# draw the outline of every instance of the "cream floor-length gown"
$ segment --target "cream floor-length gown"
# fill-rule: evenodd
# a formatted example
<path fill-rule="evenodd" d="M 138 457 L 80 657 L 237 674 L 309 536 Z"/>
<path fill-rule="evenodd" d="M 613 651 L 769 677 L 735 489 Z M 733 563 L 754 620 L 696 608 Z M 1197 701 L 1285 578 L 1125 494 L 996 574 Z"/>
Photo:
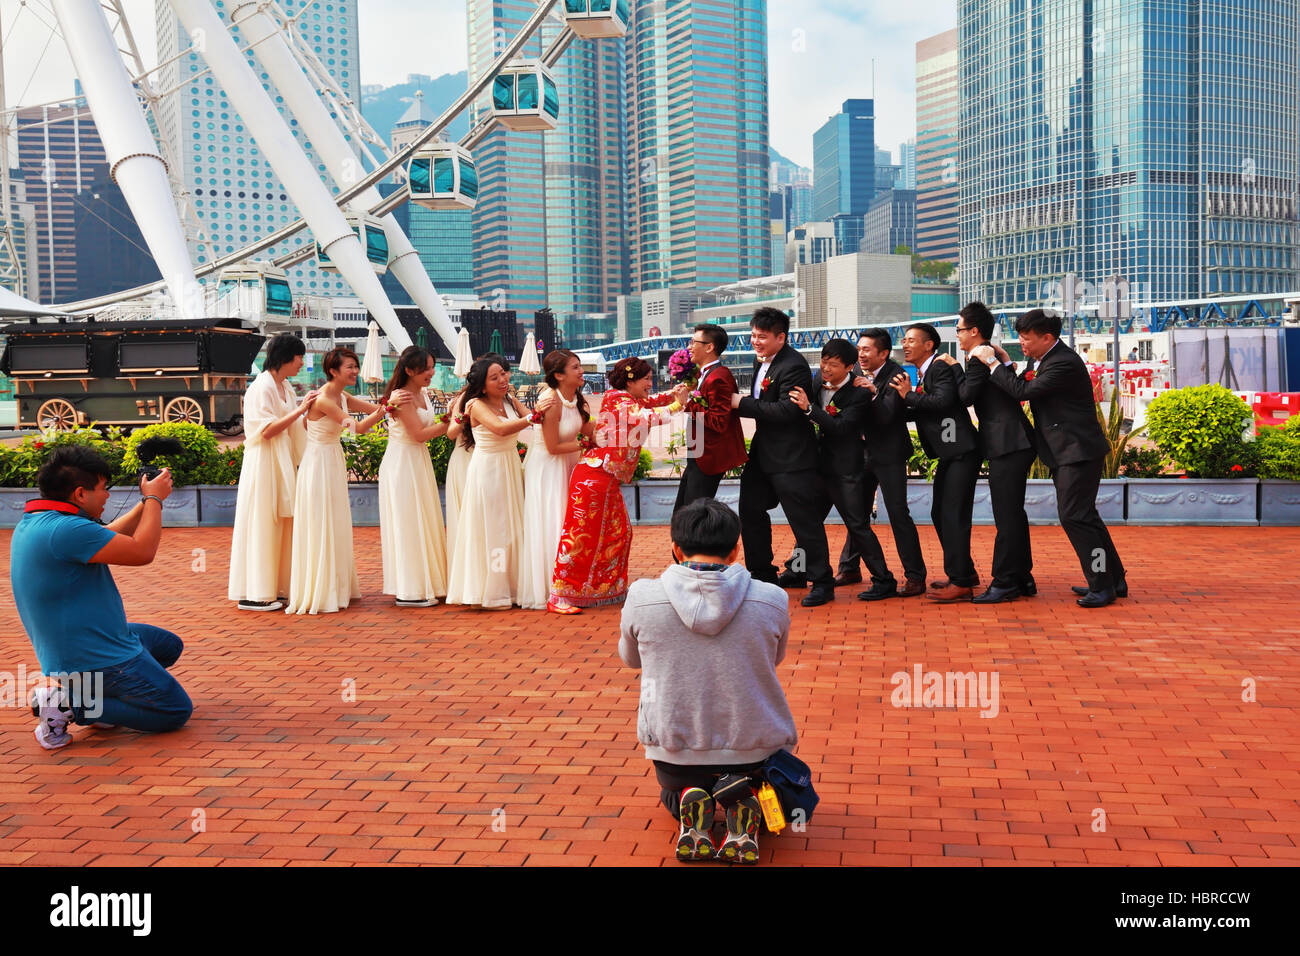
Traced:
<path fill-rule="evenodd" d="M 292 541 L 292 570 L 287 613 L 301 614 L 332 613 L 348 607 L 350 601 L 361 597 L 355 565 L 347 469 L 340 436 L 344 426 L 328 417 L 307 421 L 308 442 L 297 476 Z"/>
<path fill-rule="evenodd" d="M 445 483 L 444 482 L 447 550 L 449 561 L 455 553 L 455 543 L 458 518 L 464 493 L 465 482 L 470 462 L 473 456 L 473 449 L 465 447 L 458 437 L 449 457 Z"/>
<path fill-rule="evenodd" d="M 548 601 L 558 545 L 563 527 L 569 493 L 569 479 L 581 453 L 576 451 L 555 456 L 549 452 L 540 428 L 536 426 L 524 466 L 524 537 L 520 561 L 519 606 L 529 609 L 544 609 Z M 572 442 L 581 430 L 582 422 L 576 399 L 571 403 L 559 396 L 561 403 L 559 442 Z"/>
<path fill-rule="evenodd" d="M 506 608 L 517 602 L 519 564 L 523 538 L 523 477 L 516 434 L 500 437 L 481 426 L 474 432 L 475 444 L 466 475 L 458 516 L 455 550 L 451 558 L 447 604 L 477 605 L 487 608 Z M 505 405 L 506 420 L 519 418 L 508 400 Z"/>
<path fill-rule="evenodd" d="M 261 437 L 262 429 L 296 410 L 297 398 L 292 384 L 286 381 L 277 386 L 272 372 L 262 371 L 248 388 L 244 402 L 245 445 L 237 492 L 227 598 L 232 601 L 270 602 L 289 594 L 296 467 L 301 460 L 307 439 L 305 424 L 300 419 L 269 440 Z"/>
<path fill-rule="evenodd" d="M 388 444 L 379 470 L 378 496 L 383 574 L 383 592 L 404 601 L 435 600 L 447 594 L 447 549 L 439 492 L 427 443 L 412 440 L 400 419 L 390 417 Z M 432 426 L 437 417 L 420 389 L 415 408 L 422 427 Z"/>

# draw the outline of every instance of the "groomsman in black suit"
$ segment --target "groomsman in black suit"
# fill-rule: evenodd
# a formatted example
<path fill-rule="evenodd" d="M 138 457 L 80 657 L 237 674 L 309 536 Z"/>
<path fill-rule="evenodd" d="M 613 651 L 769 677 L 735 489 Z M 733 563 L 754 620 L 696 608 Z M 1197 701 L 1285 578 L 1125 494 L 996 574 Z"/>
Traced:
<path fill-rule="evenodd" d="M 935 357 L 942 340 L 934 326 L 922 323 L 909 326 L 903 338 L 903 357 L 918 368 L 918 388 L 913 390 L 907 374 L 897 375 L 891 384 L 904 401 L 917 426 L 918 436 L 927 455 L 938 461 L 933 484 L 932 520 L 942 547 L 948 582 L 927 594 L 931 599 L 946 603 L 971 600 L 978 578 L 970 552 L 970 542 L 974 494 L 981 460 L 979 440 L 965 405 L 960 398 L 955 371 Z"/>
<path fill-rule="evenodd" d="M 1093 390 L 1086 364 L 1072 349 L 1060 342 L 1061 318 L 1037 308 L 1022 315 L 1015 324 L 1023 354 L 1037 364 L 1018 376 L 1005 364 L 1006 354 L 986 345 L 974 350 L 972 356 L 991 368 L 991 381 L 1017 401 L 1030 401 L 1039 455 L 1051 471 L 1056 490 L 1059 519 L 1081 564 L 1088 586 L 1075 588 L 1079 605 L 1088 609 L 1106 606 L 1127 595 L 1126 573 L 1095 503 L 1104 463 L 1111 450 L 1095 411 Z"/>
<path fill-rule="evenodd" d="M 834 587 L 823 520 L 827 512 L 817 466 L 817 441 L 811 421 L 790 397 L 793 390 L 811 391 L 812 375 L 807 361 L 786 342 L 790 317 L 775 308 L 758 308 L 751 319 L 751 341 L 756 354 L 751 392 L 732 396 L 732 405 L 741 417 L 755 418 L 756 429 L 741 479 L 739 508 L 746 566 L 754 579 L 791 587 L 811 580 L 812 588 L 800 603 L 809 608 L 834 600 Z M 774 565 L 769 510 L 781 504 L 796 539 L 797 554 L 790 568 L 779 577 Z"/>
<path fill-rule="evenodd" d="M 870 527 L 869 496 L 865 489 L 863 421 L 869 411 L 873 396 L 866 388 L 854 388 L 851 376 L 859 353 L 847 339 L 833 338 L 823 347 L 819 372 L 813 377 L 812 392 L 806 395 L 799 387 L 791 392 L 792 401 L 818 426 L 819 469 L 828 498 L 826 510 L 833 504 L 844 521 L 849 539 L 857 552 L 863 555 L 875 587 L 896 591 L 896 581 L 889 571 L 879 542 Z"/>
<path fill-rule="evenodd" d="M 913 448 L 903 399 L 889 384 L 897 375 L 904 374 L 903 367 L 890 358 L 893 343 L 889 333 L 879 327 L 864 330 L 858 341 L 858 364 L 863 374 L 854 378 L 855 387 L 863 389 L 871 396 L 863 422 L 866 456 L 863 480 L 864 508 L 870 514 L 878 486 L 889 514 L 891 531 L 906 579 L 901 587 L 886 569 L 876 581 L 877 572 L 868 565 L 873 581 L 872 588 L 857 595 L 861 600 L 872 601 L 895 597 L 914 597 L 924 593 L 927 572 L 916 527 L 911 518 L 907 500 L 907 467 Z M 862 580 L 858 567 L 860 556 L 851 535 L 846 541 L 840 559 L 836 585 L 856 583 Z"/>
<path fill-rule="evenodd" d="M 1019 402 L 990 382 L 989 366 L 970 355 L 976 347 L 990 344 L 996 320 L 986 306 L 977 300 L 962 308 L 955 330 L 959 346 L 968 357 L 965 371 L 951 355 L 943 354 L 939 358 L 951 365 L 956 373 L 961 404 L 975 407 L 981 451 L 988 462 L 989 485 L 996 532 L 992 562 L 992 581 L 988 589 L 973 599 L 973 603 L 986 604 L 1006 602 L 1037 591 L 1031 574 L 1032 564 L 1029 524 L 1024 506 L 1027 478 L 1036 455 L 1033 428 Z"/>

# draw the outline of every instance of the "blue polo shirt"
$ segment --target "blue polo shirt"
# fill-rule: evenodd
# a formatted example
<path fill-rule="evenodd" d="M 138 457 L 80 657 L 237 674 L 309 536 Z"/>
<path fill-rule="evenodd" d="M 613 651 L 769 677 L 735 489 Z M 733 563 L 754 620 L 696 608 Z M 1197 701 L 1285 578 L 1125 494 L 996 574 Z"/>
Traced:
<path fill-rule="evenodd" d="M 128 628 L 122 601 L 108 565 L 87 563 L 116 535 L 114 531 L 80 514 L 43 511 L 26 513 L 13 532 L 11 544 L 11 584 L 19 616 L 31 640 L 44 674 L 94 671 L 129 660 L 144 651 L 140 641 Z"/>

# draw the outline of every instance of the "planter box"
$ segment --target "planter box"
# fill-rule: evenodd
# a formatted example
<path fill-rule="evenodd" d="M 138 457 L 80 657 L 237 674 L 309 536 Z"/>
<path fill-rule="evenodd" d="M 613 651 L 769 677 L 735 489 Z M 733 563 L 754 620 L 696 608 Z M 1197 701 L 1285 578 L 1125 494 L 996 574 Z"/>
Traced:
<path fill-rule="evenodd" d="M 1054 525 L 1059 523 L 1054 483 L 1049 479 L 1036 479 L 1026 482 L 1025 510 L 1031 525 Z M 1107 524 L 1125 524 L 1125 479 L 1102 480 L 1096 500 L 1099 513 Z M 930 524 L 933 487 L 932 483 L 918 479 L 908 479 L 909 510 L 915 525 Z M 994 525 L 991 497 L 987 479 L 981 479 L 977 484 L 974 498 L 973 525 Z M 882 496 L 877 492 L 877 514 L 879 522 L 888 523 L 888 513 Z"/>
<path fill-rule="evenodd" d="M 626 484 L 621 486 L 621 491 L 627 511 L 628 517 L 630 522 L 635 523 L 639 522 L 639 490 L 636 482 L 633 484 Z"/>
<path fill-rule="evenodd" d="M 172 492 L 162 503 L 163 527 L 198 527 L 198 504 L 199 492 L 197 486 L 174 487 Z M 140 500 L 138 490 L 133 488 L 115 488 L 112 492 L 102 517 L 103 522 L 108 524 L 130 511 Z"/>
<path fill-rule="evenodd" d="M 633 519 L 641 524 L 656 525 L 666 525 L 670 523 L 679 485 L 678 479 L 646 479 L 631 485 L 622 486 L 626 500 L 630 492 L 636 492 L 639 508 L 639 517 Z M 724 479 L 720 484 L 715 497 L 739 513 L 739 479 Z M 768 513 L 773 524 L 789 524 L 782 509 L 779 505 Z M 841 522 L 837 512 L 833 508 L 826 523 Z M 629 516 L 635 515 L 629 502 Z"/>
<path fill-rule="evenodd" d="M 34 488 L 0 488 L 0 528 L 14 528 L 23 517 L 26 501 L 41 497 L 39 491 Z"/>
<path fill-rule="evenodd" d="M 1258 481 L 1252 480 L 1173 479 L 1128 479 L 1127 484 L 1129 524 L 1172 525 L 1251 525 L 1259 523 L 1257 508 Z"/>
<path fill-rule="evenodd" d="M 198 523 L 199 527 L 233 527 L 234 522 L 238 487 L 231 485 L 204 485 L 196 487 L 199 502 Z"/>
<path fill-rule="evenodd" d="M 1260 480 L 1259 485 L 1259 502 L 1260 524 L 1268 526 L 1293 526 L 1300 525 L 1300 482 L 1280 480 Z"/>
<path fill-rule="evenodd" d="M 348 484 L 348 494 L 353 523 L 354 527 L 371 527 L 379 525 L 378 493 L 377 482 L 356 482 Z"/>

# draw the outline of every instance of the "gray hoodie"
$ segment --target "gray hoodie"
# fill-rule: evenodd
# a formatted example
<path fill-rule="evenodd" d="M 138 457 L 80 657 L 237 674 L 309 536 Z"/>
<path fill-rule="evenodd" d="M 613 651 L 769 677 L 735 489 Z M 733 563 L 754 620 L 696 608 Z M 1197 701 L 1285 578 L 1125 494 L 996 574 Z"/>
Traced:
<path fill-rule="evenodd" d="M 732 564 L 722 571 L 700 571 L 671 564 L 659 579 L 640 579 L 631 585 L 622 611 L 619 653 L 625 664 L 642 670 L 637 739 L 646 747 L 647 758 L 677 764 L 743 764 L 761 761 L 780 749 L 794 750 L 797 738 L 793 719 L 775 668 L 784 659 L 789 629 L 788 597 L 782 588 L 753 580 L 743 565 Z"/>

